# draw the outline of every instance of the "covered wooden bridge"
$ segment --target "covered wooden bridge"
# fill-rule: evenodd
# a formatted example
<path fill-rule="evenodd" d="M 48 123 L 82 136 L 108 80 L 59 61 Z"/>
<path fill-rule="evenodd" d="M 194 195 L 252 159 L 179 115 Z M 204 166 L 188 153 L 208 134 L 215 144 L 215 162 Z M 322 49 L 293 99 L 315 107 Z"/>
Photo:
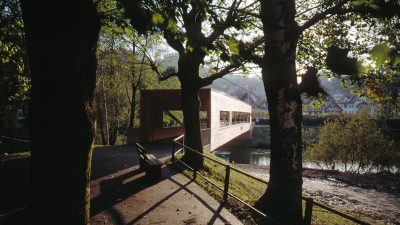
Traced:
<path fill-rule="evenodd" d="M 251 123 L 251 111 L 252 109 L 250 105 L 223 92 L 210 88 L 200 89 L 200 97 L 201 105 L 200 109 L 201 131 L 203 144 L 204 148 L 212 151 L 236 138 L 247 134 L 250 135 Z M 172 138 L 180 135 L 184 133 L 183 120 L 183 116 L 180 99 L 180 89 L 166 90 L 157 89 L 155 90 L 141 90 L 140 124 L 140 128 L 134 129 L 128 131 L 128 143 L 139 142 L 148 142 Z"/>

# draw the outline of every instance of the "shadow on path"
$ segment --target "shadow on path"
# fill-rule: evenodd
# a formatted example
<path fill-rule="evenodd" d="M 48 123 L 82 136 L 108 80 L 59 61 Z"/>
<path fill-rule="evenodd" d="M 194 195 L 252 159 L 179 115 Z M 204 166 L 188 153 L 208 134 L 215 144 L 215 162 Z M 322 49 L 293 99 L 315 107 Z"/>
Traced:
<path fill-rule="evenodd" d="M 92 167 L 91 176 L 91 180 L 95 180 L 99 178 L 113 174 L 117 172 L 133 166 L 138 165 L 138 159 L 136 149 L 132 146 L 125 145 L 123 146 L 106 146 L 96 147 L 93 152 Z"/>
<path fill-rule="evenodd" d="M 164 178 L 158 179 L 160 180 L 148 179 L 146 178 L 144 172 L 138 169 L 132 171 L 116 177 L 111 179 L 102 180 L 100 183 L 100 195 L 97 196 L 91 199 L 91 215 L 95 215 L 105 210 L 107 210 L 112 216 L 114 221 L 118 224 L 124 224 L 122 217 L 117 211 L 113 210 L 113 206 L 119 203 L 152 185 L 154 185 L 163 180 Z M 133 177 L 136 178 L 128 182 L 123 182 Z"/>
<path fill-rule="evenodd" d="M 220 204 L 218 208 L 215 211 L 213 207 L 212 207 L 201 197 L 189 189 L 187 187 L 187 183 L 186 185 L 182 185 L 182 184 L 178 182 L 173 179 L 169 178 L 171 181 L 180 186 L 180 189 L 183 189 L 189 193 L 193 196 L 200 202 L 209 210 L 213 213 L 213 215 L 209 222 L 207 224 L 211 225 L 214 224 L 217 218 L 221 219 L 224 223 L 228 223 L 228 221 L 223 217 L 220 214 L 224 206 L 223 204 Z M 192 182 L 191 180 L 190 184 Z"/>
<path fill-rule="evenodd" d="M 146 215 L 162 204 L 164 202 L 171 198 L 171 197 L 179 192 L 191 183 L 193 182 L 191 181 L 183 185 L 179 184 L 182 187 L 178 189 L 171 193 L 167 196 L 162 199 L 145 211 L 139 215 L 133 220 L 126 225 L 132 225 L 139 221 L 141 219 Z M 171 180 L 170 177 L 169 179 Z"/>
<path fill-rule="evenodd" d="M 91 215 L 95 216 L 100 213 L 111 218 L 100 221 L 98 216 L 95 222 L 102 222 L 109 221 L 113 224 L 118 225 L 132 225 L 136 224 L 148 215 L 155 211 L 159 207 L 158 211 L 164 210 L 164 207 L 173 208 L 179 204 L 179 201 L 190 201 L 195 205 L 206 208 L 212 215 L 207 224 L 213 225 L 219 218 L 225 225 L 230 223 L 220 214 L 224 206 L 220 203 L 218 207 L 210 205 L 203 197 L 192 191 L 190 185 L 196 185 L 192 180 L 184 179 L 184 181 L 173 178 L 178 173 L 165 166 L 162 170 L 163 177 L 159 180 L 148 180 L 141 171 L 137 169 L 114 178 L 100 182 L 100 194 L 91 200 Z M 126 201 L 129 197 L 134 197 L 138 192 L 143 191 L 151 187 L 150 193 L 155 198 L 156 202 L 148 206 L 136 198 Z M 132 205 L 131 216 L 127 216 L 122 214 L 117 205 L 121 203 L 125 205 L 127 201 Z M 184 194 L 186 193 L 195 198 L 190 200 L 180 199 L 172 199 L 173 195 Z M 166 190 L 158 192 L 157 190 L 166 189 L 164 180 L 169 182 L 169 186 L 173 186 L 177 189 Z M 160 218 L 167 222 L 170 218 L 162 218 L 160 214 Z M 202 217 L 198 212 L 194 211 L 193 214 Z M 128 223 L 127 218 L 131 218 L 133 217 Z M 161 206 L 164 202 L 167 205 Z M 140 195 L 146 195 L 144 192 Z M 161 198 L 157 199 L 158 195 Z M 125 183 L 128 179 L 130 181 Z"/>

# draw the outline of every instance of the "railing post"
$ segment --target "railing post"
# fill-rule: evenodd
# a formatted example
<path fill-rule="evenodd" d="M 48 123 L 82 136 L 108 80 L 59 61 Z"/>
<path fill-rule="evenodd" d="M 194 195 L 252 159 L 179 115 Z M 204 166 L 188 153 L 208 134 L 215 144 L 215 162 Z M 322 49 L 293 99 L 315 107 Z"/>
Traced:
<path fill-rule="evenodd" d="M 303 224 L 306 225 L 310 225 L 311 223 L 312 216 L 313 204 L 313 199 L 311 198 L 306 198 L 306 202 L 305 213 Z"/>
<path fill-rule="evenodd" d="M 196 180 L 197 174 L 197 170 L 195 167 L 193 170 L 193 180 Z"/>
<path fill-rule="evenodd" d="M 225 204 L 227 202 L 229 187 L 230 170 L 230 165 L 226 165 L 225 181 L 224 182 L 224 189 L 223 200 Z"/>
<path fill-rule="evenodd" d="M 183 135 L 182 140 L 182 153 L 185 154 L 186 153 L 185 150 L 186 152 L 185 147 L 185 138 Z"/>

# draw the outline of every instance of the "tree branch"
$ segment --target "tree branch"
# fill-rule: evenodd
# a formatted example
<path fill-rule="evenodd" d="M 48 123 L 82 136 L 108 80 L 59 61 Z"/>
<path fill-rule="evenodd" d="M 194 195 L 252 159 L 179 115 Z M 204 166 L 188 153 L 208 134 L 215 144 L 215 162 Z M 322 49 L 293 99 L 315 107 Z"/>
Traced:
<path fill-rule="evenodd" d="M 261 65 L 263 60 L 263 57 L 255 54 L 255 49 L 264 43 L 265 39 L 264 37 L 262 37 L 255 39 L 253 42 L 249 43 L 245 43 L 241 41 L 240 41 L 238 46 L 239 50 L 239 55 L 245 59 L 258 65 Z"/>
<path fill-rule="evenodd" d="M 172 73 L 162 76 L 163 75 L 159 76 L 159 81 L 164 81 L 172 77 L 177 76 L 178 76 L 178 73 L 174 72 L 176 73 Z"/>
<path fill-rule="evenodd" d="M 366 4 L 365 5 L 357 6 L 351 5 L 347 7 L 342 7 L 347 3 L 351 2 L 351 0 L 342 0 L 332 7 L 322 12 L 316 14 L 299 28 L 300 33 L 304 31 L 304 30 L 329 17 L 329 15 L 333 16 L 334 15 L 344 15 L 348 13 L 357 13 L 361 15 L 368 15 L 374 18 L 389 18 L 400 14 L 400 7 L 398 3 L 388 1 L 380 2 L 377 9 L 371 6 Z"/>
<path fill-rule="evenodd" d="M 226 18 L 225 18 L 224 22 L 222 22 L 217 19 L 219 17 L 211 10 L 209 10 L 209 12 L 216 23 L 212 33 L 207 37 L 206 37 L 201 45 L 208 46 L 220 37 L 225 31 L 228 28 L 234 24 L 235 16 L 237 13 L 238 8 L 241 3 L 241 0 L 239 0 L 239 2 L 236 1 L 238 0 L 233 0 L 232 4 L 231 5 L 228 10 Z"/>
<path fill-rule="evenodd" d="M 218 72 L 211 75 L 207 77 L 203 78 L 201 78 L 200 83 L 200 87 L 204 87 L 212 84 L 213 81 L 217 79 L 221 78 L 227 74 L 232 72 L 236 71 L 238 67 L 237 65 L 232 65 L 232 64 L 227 66 Z"/>
<path fill-rule="evenodd" d="M 328 16 L 329 15 L 339 14 L 339 13 L 344 10 L 342 7 L 351 0 L 343 0 L 341 1 L 340 1 L 334 6 L 322 12 L 316 14 L 301 26 L 300 25 L 299 32 L 301 33 L 305 30 L 309 28 L 317 23 L 322 20 L 326 19 Z"/>
<path fill-rule="evenodd" d="M 295 17 L 297 17 L 309 12 L 317 8 L 322 6 L 324 4 L 322 3 L 320 4 L 318 4 L 310 8 L 308 8 L 301 12 L 296 14 Z"/>
<path fill-rule="evenodd" d="M 182 42 L 180 41 L 178 41 L 180 40 L 174 37 L 176 36 L 169 31 L 168 30 L 164 30 L 164 37 L 169 45 L 180 54 L 183 54 L 185 51 L 185 49 Z"/>
<path fill-rule="evenodd" d="M 145 55 L 144 53 L 141 61 L 139 72 L 140 70 L 139 75 L 136 83 L 136 87 L 138 87 L 141 82 L 141 81 L 143 74 L 143 69 L 144 61 L 146 57 L 146 53 Z M 147 37 L 146 39 L 146 46 L 147 44 Z M 134 78 L 133 76 L 132 80 Z"/>
<path fill-rule="evenodd" d="M 258 1 L 254 1 L 254 2 L 243 8 L 239 9 L 237 9 L 237 13 L 238 12 L 244 15 L 248 15 L 256 18 L 260 18 L 260 15 L 258 13 L 254 13 L 249 11 L 247 11 L 247 9 L 253 6 L 258 3 Z M 210 6 L 213 8 L 228 10 L 231 9 L 226 7 L 221 6 Z"/>

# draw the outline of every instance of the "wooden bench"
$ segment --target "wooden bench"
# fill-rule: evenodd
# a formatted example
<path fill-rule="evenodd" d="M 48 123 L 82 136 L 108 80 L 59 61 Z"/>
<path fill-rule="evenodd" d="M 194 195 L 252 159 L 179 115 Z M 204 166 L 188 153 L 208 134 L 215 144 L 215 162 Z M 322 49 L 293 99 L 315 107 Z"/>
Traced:
<path fill-rule="evenodd" d="M 140 168 L 144 170 L 146 172 L 146 176 L 149 178 L 160 178 L 161 176 L 161 167 L 163 164 L 162 162 L 158 160 L 155 156 L 151 154 L 147 154 L 144 147 L 142 146 L 138 143 L 136 143 L 136 146 L 139 158 L 139 162 Z"/>

